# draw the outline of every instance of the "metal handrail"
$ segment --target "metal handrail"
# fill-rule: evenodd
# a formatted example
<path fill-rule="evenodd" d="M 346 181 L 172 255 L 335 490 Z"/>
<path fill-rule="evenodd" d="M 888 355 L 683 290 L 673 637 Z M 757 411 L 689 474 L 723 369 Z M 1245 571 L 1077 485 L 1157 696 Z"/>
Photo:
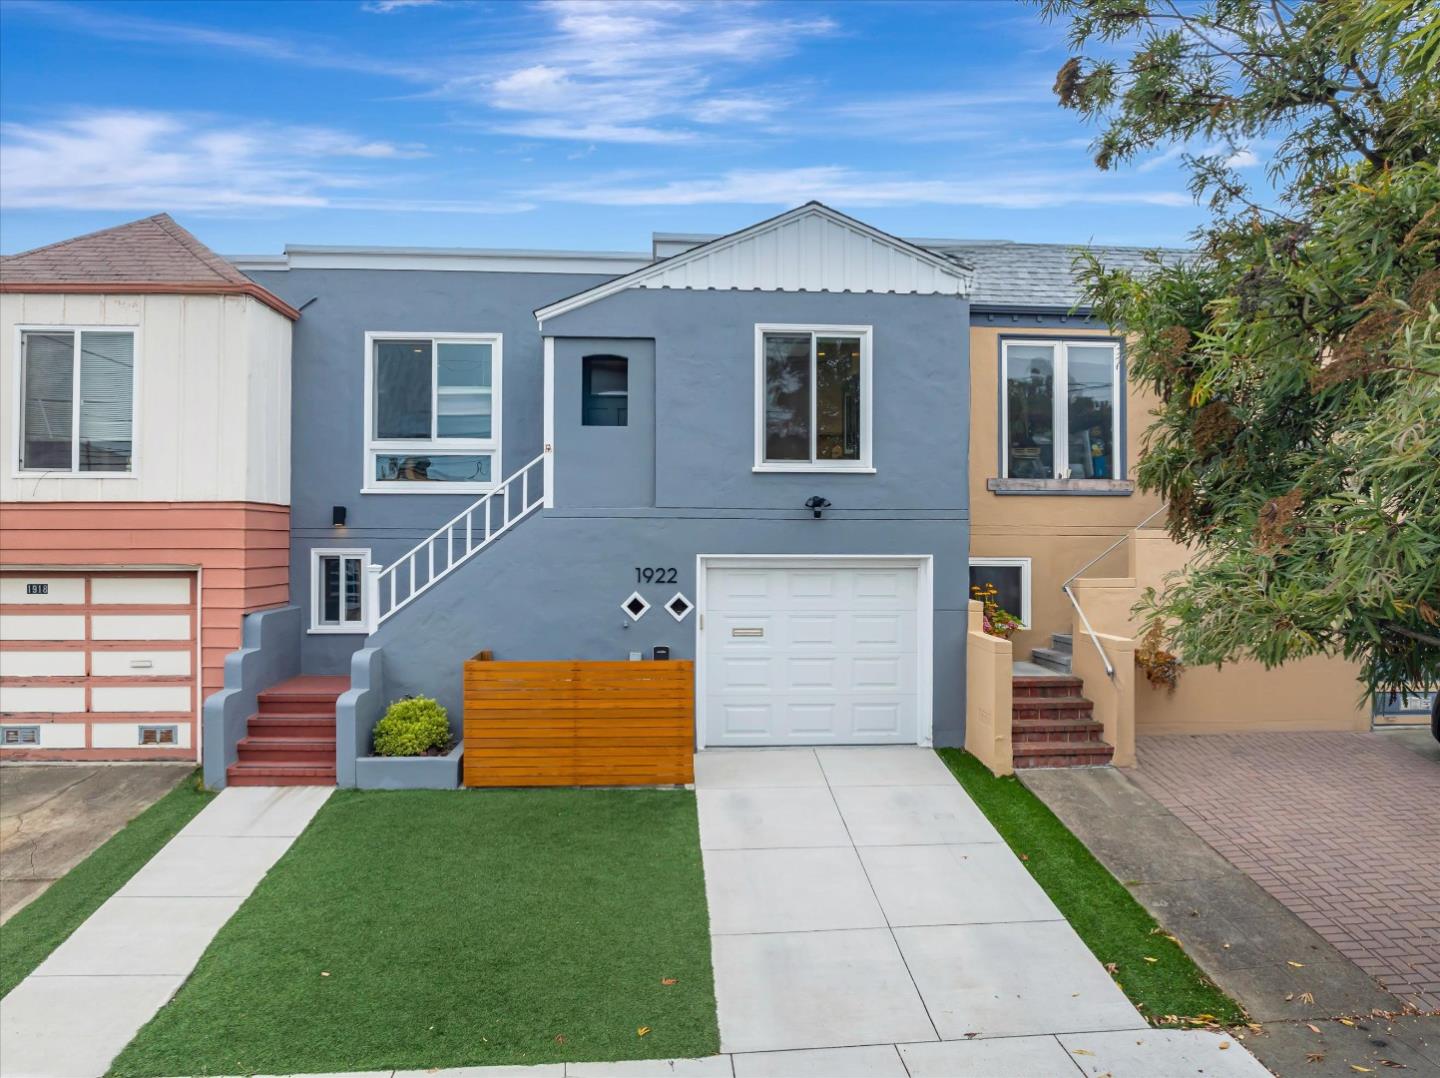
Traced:
<path fill-rule="evenodd" d="M 367 570 L 368 628 L 370 632 L 545 503 L 545 493 L 542 489 L 532 498 L 531 490 L 530 473 L 547 459 L 543 452 L 417 544 L 389 566 L 369 565 Z M 441 543 L 443 565 L 436 567 L 436 543 Z M 518 510 L 512 507 L 512 488 L 518 492 Z M 497 528 L 495 518 L 497 505 L 501 511 Z M 388 603 L 381 606 L 388 590 Z M 407 566 L 409 571 L 402 575 L 401 568 Z M 382 585 L 388 578 L 388 589 Z"/>
<path fill-rule="evenodd" d="M 1101 658 L 1108 677 L 1113 679 L 1115 675 L 1115 668 L 1072 590 L 1071 586 L 1077 578 L 1092 566 L 1098 563 L 1119 547 L 1164 511 L 1169 503 L 1162 503 L 1158 508 L 1138 524 L 1128 529 L 1117 540 L 1070 575 L 1062 585 L 1062 591 L 1066 595 L 1079 618 L 1084 631 L 1089 637 Z"/>

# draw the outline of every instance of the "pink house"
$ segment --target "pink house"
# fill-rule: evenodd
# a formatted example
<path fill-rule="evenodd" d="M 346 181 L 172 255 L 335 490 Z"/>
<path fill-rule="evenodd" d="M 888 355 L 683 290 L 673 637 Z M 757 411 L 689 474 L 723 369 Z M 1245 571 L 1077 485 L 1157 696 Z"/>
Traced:
<path fill-rule="evenodd" d="M 291 324 L 299 312 L 250 280 L 164 214 L 0 259 L 0 444 L 6 457 L 0 469 L 0 752 L 5 759 L 200 759 L 200 701 L 222 686 L 224 657 L 239 646 L 244 614 L 288 601 Z"/>

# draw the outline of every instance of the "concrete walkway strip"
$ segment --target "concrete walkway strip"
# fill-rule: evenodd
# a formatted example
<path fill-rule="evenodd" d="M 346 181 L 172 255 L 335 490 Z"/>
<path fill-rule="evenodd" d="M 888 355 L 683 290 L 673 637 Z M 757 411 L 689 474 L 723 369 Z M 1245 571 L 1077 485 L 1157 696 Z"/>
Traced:
<path fill-rule="evenodd" d="M 184 982 L 214 937 L 313 818 L 332 790 L 320 787 L 250 788 L 225 789 L 6 997 L 0 1007 L 0 1074 L 8 1078 L 83 1078 L 105 1074 L 112 1060 Z"/>

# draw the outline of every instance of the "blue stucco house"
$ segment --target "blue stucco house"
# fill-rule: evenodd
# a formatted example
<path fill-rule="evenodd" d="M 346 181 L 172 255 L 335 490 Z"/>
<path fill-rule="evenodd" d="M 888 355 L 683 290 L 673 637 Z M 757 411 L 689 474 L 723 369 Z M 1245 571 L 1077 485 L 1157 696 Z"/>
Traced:
<path fill-rule="evenodd" d="M 241 262 L 255 280 L 302 310 L 293 341 L 291 594 L 302 609 L 298 674 L 347 676 L 383 662 L 385 698 L 424 692 L 460 715 L 460 664 L 483 648 L 503 659 L 650 659 L 658 649 L 697 662 L 697 745 L 959 743 L 963 737 L 963 645 L 967 584 L 969 267 L 812 202 L 736 233 L 646 257 L 620 254 L 361 251 L 291 248 L 282 265 Z"/>

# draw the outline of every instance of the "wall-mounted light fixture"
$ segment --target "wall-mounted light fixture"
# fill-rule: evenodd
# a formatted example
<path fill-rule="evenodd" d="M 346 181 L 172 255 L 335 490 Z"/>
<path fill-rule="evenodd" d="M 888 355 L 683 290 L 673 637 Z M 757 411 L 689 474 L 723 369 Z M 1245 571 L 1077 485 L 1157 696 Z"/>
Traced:
<path fill-rule="evenodd" d="M 332 526 L 338 528 L 345 527 L 347 522 L 347 507 L 343 505 L 337 505 L 332 507 Z"/>
<path fill-rule="evenodd" d="M 823 497 L 819 496 L 810 496 L 804 504 L 806 508 L 812 510 L 814 518 L 821 519 L 823 510 L 831 507 L 832 503 Z"/>

